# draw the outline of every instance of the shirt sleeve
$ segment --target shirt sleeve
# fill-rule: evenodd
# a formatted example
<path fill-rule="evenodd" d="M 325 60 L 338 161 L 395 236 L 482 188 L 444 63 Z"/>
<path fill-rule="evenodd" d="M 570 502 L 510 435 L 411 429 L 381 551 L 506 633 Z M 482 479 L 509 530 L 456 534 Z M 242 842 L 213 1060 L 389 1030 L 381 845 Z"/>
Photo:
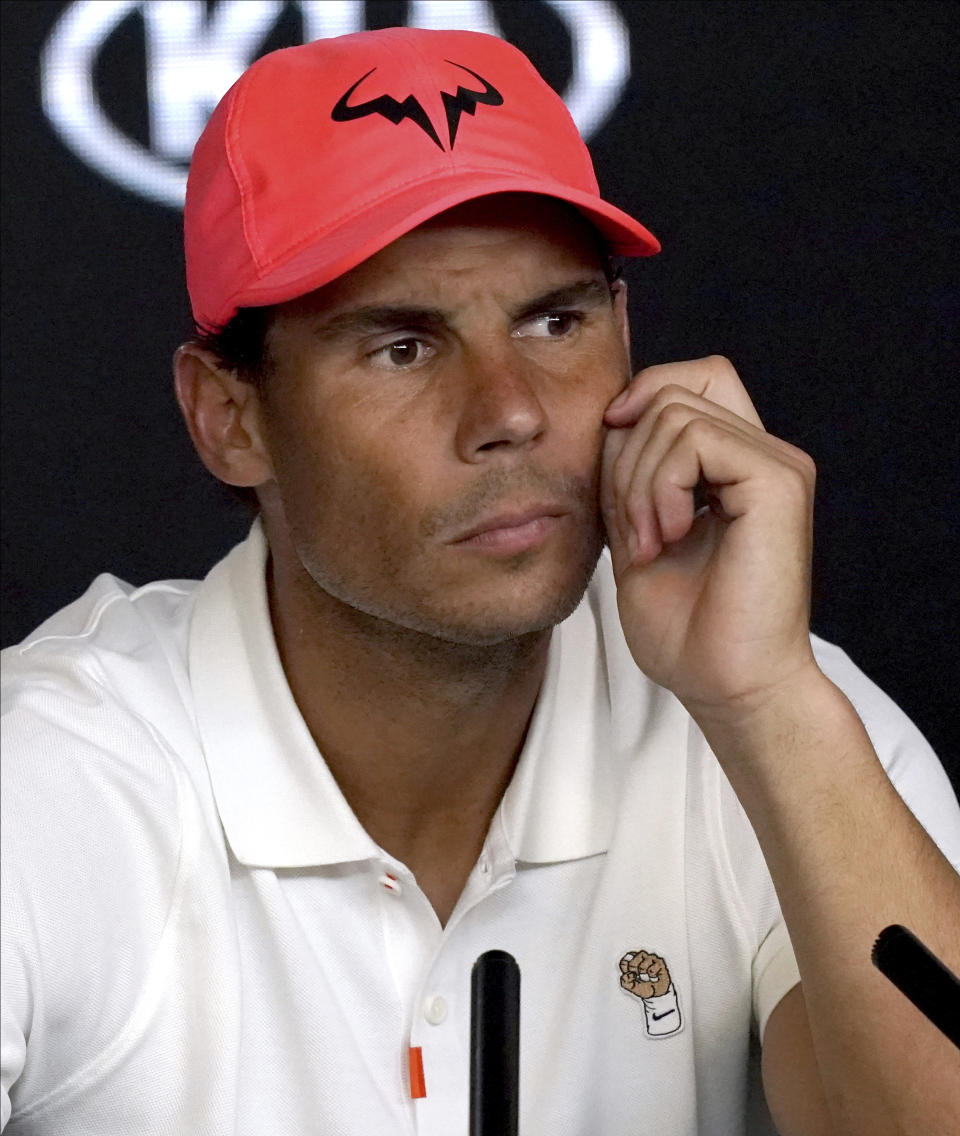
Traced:
<path fill-rule="evenodd" d="M 731 879 L 750 973 L 752 1016 L 758 1035 L 762 1039 L 771 1012 L 787 992 L 800 981 L 799 971 L 773 883 L 754 830 L 730 783 L 714 757 L 713 762 L 718 800 L 719 844 L 726 867 L 725 877 Z"/>
<path fill-rule="evenodd" d="M 11 1110 L 10 1090 L 22 1071 L 26 1053 L 26 1037 L 24 1031 L 24 1023 L 28 1015 L 21 1007 L 15 1008 L 13 1004 L 14 995 L 13 984 L 8 987 L 4 977 L 2 998 L 0 998 L 0 1132 L 5 1128 L 10 1118 Z"/>
<path fill-rule="evenodd" d="M 2 921 L 0 925 L 0 1029 L 0 1121 L 36 1111 L 96 1058 L 126 1024 L 161 936 L 174 888 L 180 839 L 177 783 L 153 733 L 143 721 L 119 707 L 90 664 L 66 646 L 43 662 L 14 648 L 4 653 L 2 839 Z"/>
<path fill-rule="evenodd" d="M 813 637 L 813 647 L 820 667 L 844 692 L 856 710 L 892 783 L 911 811 L 956 870 L 960 872 L 960 803 L 943 766 L 920 731 L 895 702 L 862 672 L 839 647 Z"/>

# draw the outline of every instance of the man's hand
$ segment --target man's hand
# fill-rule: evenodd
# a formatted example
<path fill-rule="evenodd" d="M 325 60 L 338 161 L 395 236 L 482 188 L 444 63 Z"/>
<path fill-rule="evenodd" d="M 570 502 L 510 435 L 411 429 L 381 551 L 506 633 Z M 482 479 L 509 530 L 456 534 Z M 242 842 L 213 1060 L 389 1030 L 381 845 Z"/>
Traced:
<path fill-rule="evenodd" d="M 750 709 L 802 673 L 816 669 L 809 641 L 809 574 L 815 470 L 812 460 L 799 449 L 766 433 L 731 363 L 713 358 L 655 366 L 640 372 L 607 410 L 601 500 L 617 584 L 620 615 L 627 641 L 638 665 L 651 679 L 673 691 L 695 716 Z"/>
<path fill-rule="evenodd" d="M 634 660 L 653 680 L 674 692 L 697 721 L 747 814 L 771 873 L 802 979 L 802 992 L 787 996 L 771 1015 L 765 1037 L 764 1080 L 776 1123 L 783 1132 L 870 1134 L 960 1132 L 960 1097 L 955 1051 L 870 964 L 870 950 L 880 929 L 894 922 L 906 925 L 952 968 L 959 966 L 960 878 L 896 793 L 850 700 L 817 668 L 809 642 L 808 603 L 814 468 L 806 454 L 766 433 L 732 366 L 720 358 L 650 367 L 608 409 L 601 498 L 617 582 L 620 617 Z M 620 967 L 624 990 L 644 989 L 654 975 L 626 955 Z M 680 1024 L 678 1016 L 657 1012 L 646 1019 L 649 1036 L 662 1036 Z M 708 503 L 695 516 L 694 491 Z M 797 1068 L 813 1073 L 797 1088 Z"/>

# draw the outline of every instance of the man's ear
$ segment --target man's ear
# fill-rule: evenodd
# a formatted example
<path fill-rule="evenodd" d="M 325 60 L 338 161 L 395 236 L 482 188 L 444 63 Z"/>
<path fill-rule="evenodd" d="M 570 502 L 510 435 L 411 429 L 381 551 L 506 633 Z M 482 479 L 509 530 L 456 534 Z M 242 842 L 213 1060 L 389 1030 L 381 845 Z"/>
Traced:
<path fill-rule="evenodd" d="M 185 343 L 174 354 L 174 368 L 176 395 L 194 446 L 207 469 L 220 480 L 235 486 L 256 487 L 273 478 L 273 470 L 264 441 L 261 425 L 261 402 L 255 386 L 238 378 L 235 372 L 224 367 L 213 353 L 195 344 Z"/>

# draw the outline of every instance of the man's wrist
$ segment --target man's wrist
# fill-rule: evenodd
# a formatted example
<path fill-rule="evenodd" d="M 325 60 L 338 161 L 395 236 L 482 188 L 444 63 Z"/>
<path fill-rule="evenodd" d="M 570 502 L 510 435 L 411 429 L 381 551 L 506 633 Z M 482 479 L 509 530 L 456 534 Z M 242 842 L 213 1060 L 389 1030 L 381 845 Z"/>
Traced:
<path fill-rule="evenodd" d="M 815 772 L 811 764 L 822 755 L 824 763 L 835 769 L 837 751 L 849 749 L 861 750 L 865 730 L 845 694 L 812 662 L 778 685 L 721 706 L 687 707 L 717 758 L 733 781 L 741 771 L 762 778 L 768 773 L 778 779 L 793 772 L 800 778 Z M 792 768 L 787 764 L 790 754 L 804 756 L 802 768 Z M 849 738 L 851 746 L 845 745 L 844 738 Z"/>

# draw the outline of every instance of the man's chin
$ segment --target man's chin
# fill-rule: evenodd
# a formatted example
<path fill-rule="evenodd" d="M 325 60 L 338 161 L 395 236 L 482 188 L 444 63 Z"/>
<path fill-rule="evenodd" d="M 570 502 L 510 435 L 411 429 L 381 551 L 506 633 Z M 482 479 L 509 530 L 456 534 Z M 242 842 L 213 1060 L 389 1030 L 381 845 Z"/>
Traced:
<path fill-rule="evenodd" d="M 591 541 L 579 541 L 572 547 L 554 549 L 549 557 L 530 555 L 515 558 L 513 563 L 501 560 L 495 571 L 450 570 L 449 565 L 425 562 L 394 581 L 395 587 L 384 591 L 381 579 L 361 584 L 327 572 L 307 569 L 315 587 L 314 602 L 323 597 L 327 613 L 351 625 L 354 633 L 394 642 L 411 637 L 473 647 L 486 647 L 543 634 L 567 618 L 578 606 L 591 579 L 602 549 L 601 530 L 597 529 Z"/>
<path fill-rule="evenodd" d="M 568 568 L 561 581 L 527 579 L 492 588 L 484 595 L 461 601 L 455 609 L 431 612 L 432 604 L 424 605 L 416 621 L 418 629 L 448 642 L 475 646 L 496 645 L 548 631 L 569 617 L 580 603 L 595 569 L 601 550 L 599 546 L 589 559 L 584 557 L 577 571 L 571 576 Z"/>

